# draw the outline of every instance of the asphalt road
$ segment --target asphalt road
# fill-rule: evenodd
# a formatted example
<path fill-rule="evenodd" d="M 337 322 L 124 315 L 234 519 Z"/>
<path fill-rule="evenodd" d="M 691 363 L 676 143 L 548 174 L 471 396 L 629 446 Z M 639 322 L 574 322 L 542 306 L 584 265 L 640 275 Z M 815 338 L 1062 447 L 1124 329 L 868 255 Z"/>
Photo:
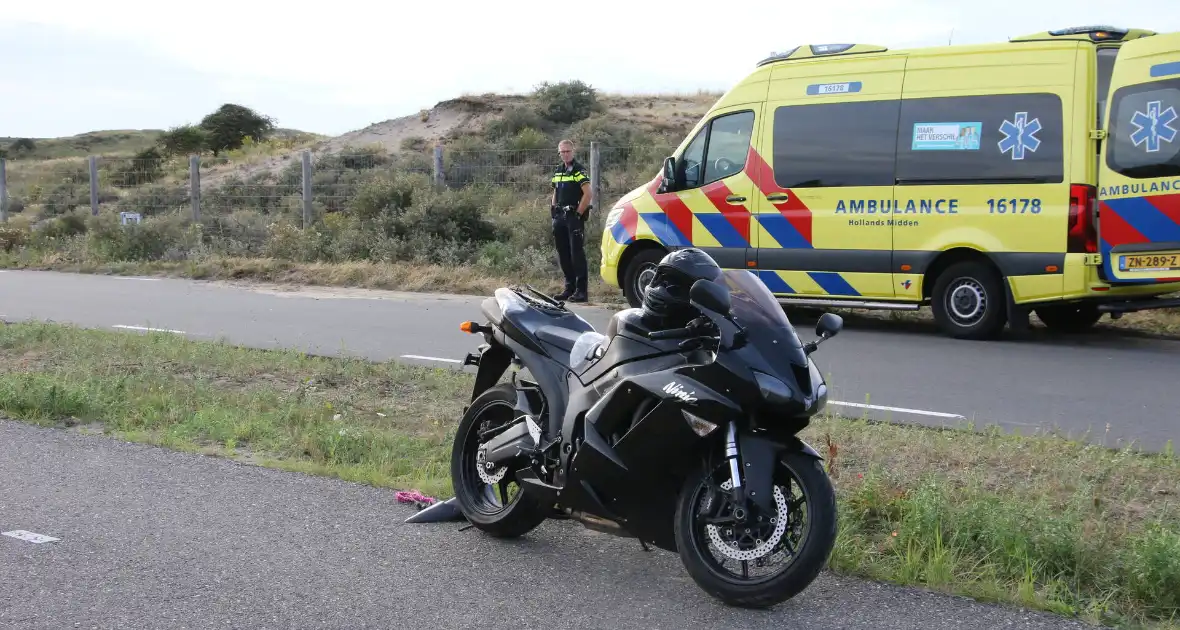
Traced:
<path fill-rule="evenodd" d="M 67 431 L 39 428 L 0 419 L 0 532 L 23 530 L 59 539 L 39 544 L 0 535 L 0 626 L 8 630 L 78 628 L 532 628 L 691 629 L 868 628 L 906 629 L 1085 628 L 1060 618 L 824 574 L 798 598 L 768 612 L 725 608 L 696 589 L 672 553 L 643 551 L 633 541 L 592 533 L 569 521 L 548 521 L 528 537 L 512 542 L 497 541 L 452 523 L 405 525 L 412 508 L 397 504 L 393 492 L 335 480 L 278 471 Z"/>
<path fill-rule="evenodd" d="M 1180 394 L 1180 342 L 1098 335 L 1069 339 L 1031 337 L 990 342 L 967 342 L 897 326 L 851 322 L 838 337 L 824 344 L 815 359 L 828 377 L 838 411 L 872 417 L 939 425 L 967 420 L 1029 431 L 1037 427 L 1053 428 L 1079 436 L 1090 430 L 1090 440 L 1115 446 L 1121 440 L 1134 440 L 1142 449 L 1159 450 L 1170 439 L 1180 444 Z M 10 321 L 31 319 L 52 320 L 100 328 L 137 327 L 167 330 L 196 339 L 220 338 L 257 347 L 292 347 L 323 354 L 350 354 L 378 360 L 398 359 L 440 366 L 455 365 L 477 345 L 475 339 L 458 331 L 459 322 L 479 316 L 480 297 L 330 289 L 262 288 L 176 279 L 145 279 L 40 272 L 0 271 L 0 316 Z M 596 327 L 604 327 L 612 312 L 598 307 L 574 307 Z M 798 322 L 803 339 L 812 339 L 814 323 Z"/>

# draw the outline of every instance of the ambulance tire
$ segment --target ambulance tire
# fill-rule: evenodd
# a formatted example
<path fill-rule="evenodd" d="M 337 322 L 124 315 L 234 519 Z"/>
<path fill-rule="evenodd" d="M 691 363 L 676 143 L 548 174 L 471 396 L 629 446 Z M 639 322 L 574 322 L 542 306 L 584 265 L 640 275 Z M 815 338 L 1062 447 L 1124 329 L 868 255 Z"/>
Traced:
<path fill-rule="evenodd" d="M 981 340 L 995 338 L 1007 323 L 1006 295 L 1001 274 L 992 266 L 984 262 L 969 260 L 953 264 L 938 275 L 933 287 L 931 304 L 934 318 L 945 334 L 958 339 Z"/>
<path fill-rule="evenodd" d="M 624 295 L 632 308 L 638 308 L 642 305 L 643 293 L 640 284 L 650 281 L 652 275 L 657 265 L 668 253 L 662 248 L 647 248 L 636 253 L 628 262 L 624 271 L 622 286 Z"/>

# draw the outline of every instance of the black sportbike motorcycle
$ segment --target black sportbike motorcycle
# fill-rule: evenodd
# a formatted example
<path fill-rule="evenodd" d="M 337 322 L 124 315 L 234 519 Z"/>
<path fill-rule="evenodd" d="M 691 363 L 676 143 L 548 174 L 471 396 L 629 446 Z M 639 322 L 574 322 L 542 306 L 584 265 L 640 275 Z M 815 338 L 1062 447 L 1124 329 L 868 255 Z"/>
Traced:
<path fill-rule="evenodd" d="M 617 312 L 604 335 L 561 303 L 530 288 L 500 288 L 481 305 L 488 324 L 465 322 L 462 328 L 487 340 L 464 363 L 478 366 L 472 398 L 457 429 L 450 468 L 456 500 L 467 521 L 490 535 L 505 537 L 521 536 L 552 516 L 573 518 L 590 528 L 640 540 L 679 554 L 688 572 L 702 589 L 730 605 L 764 608 L 797 595 L 815 579 L 833 549 L 837 522 L 835 495 L 818 453 L 796 436 L 827 403 L 827 386 L 809 355 L 843 327 L 840 317 L 826 313 L 817 324 L 818 339 L 805 345 L 766 286 L 749 271 L 726 271 L 718 281 L 699 280 L 690 289 L 690 301 L 703 314 L 681 329 L 648 330 L 638 308 Z M 506 370 L 512 370 L 511 382 L 499 383 Z M 519 376 L 523 367 L 532 379 Z"/>

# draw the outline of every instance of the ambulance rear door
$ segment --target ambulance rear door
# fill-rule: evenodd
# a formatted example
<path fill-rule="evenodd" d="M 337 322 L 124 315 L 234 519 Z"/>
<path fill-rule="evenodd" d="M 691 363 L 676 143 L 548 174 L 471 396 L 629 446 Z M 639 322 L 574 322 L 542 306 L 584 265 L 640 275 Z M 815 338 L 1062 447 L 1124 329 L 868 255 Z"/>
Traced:
<path fill-rule="evenodd" d="M 1140 38 L 1122 44 L 1115 59 L 1106 106 L 1106 138 L 1101 144 L 1097 199 L 1098 247 L 1102 256 L 1103 279 L 1114 285 L 1146 284 L 1180 280 L 1180 33 L 1167 33 Z"/>

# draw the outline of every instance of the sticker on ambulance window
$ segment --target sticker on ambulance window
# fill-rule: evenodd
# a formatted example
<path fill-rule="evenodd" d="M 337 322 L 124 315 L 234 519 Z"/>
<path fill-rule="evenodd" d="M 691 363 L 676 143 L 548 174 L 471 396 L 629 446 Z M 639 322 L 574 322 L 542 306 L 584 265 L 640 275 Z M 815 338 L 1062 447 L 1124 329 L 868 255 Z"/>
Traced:
<path fill-rule="evenodd" d="M 1030 118 L 1028 112 L 1016 112 L 1012 120 L 1005 119 L 998 130 L 1005 137 L 997 143 L 1001 153 L 1011 153 L 1011 160 L 1023 160 L 1026 155 L 1026 151 L 1036 153 L 1042 141 L 1036 135 L 1043 129 L 1038 117 Z"/>
<path fill-rule="evenodd" d="M 1149 153 L 1155 153 L 1161 150 L 1162 143 L 1173 143 L 1180 131 L 1174 124 L 1179 117 L 1174 106 L 1169 105 L 1165 107 L 1160 100 L 1152 100 L 1144 108 L 1135 110 L 1132 114 L 1130 120 L 1131 125 L 1130 138 L 1134 145 Z"/>
<path fill-rule="evenodd" d="M 912 150 L 979 150 L 981 145 L 982 122 L 946 122 L 930 123 L 920 122 L 914 124 L 912 138 Z"/>
<path fill-rule="evenodd" d="M 1114 104 L 1111 115 L 1110 148 L 1107 157 L 1108 166 L 1120 174 L 1137 179 L 1174 178 L 1180 175 L 1180 77 L 1155 82 L 1124 87 L 1115 92 L 1112 100 Z"/>

